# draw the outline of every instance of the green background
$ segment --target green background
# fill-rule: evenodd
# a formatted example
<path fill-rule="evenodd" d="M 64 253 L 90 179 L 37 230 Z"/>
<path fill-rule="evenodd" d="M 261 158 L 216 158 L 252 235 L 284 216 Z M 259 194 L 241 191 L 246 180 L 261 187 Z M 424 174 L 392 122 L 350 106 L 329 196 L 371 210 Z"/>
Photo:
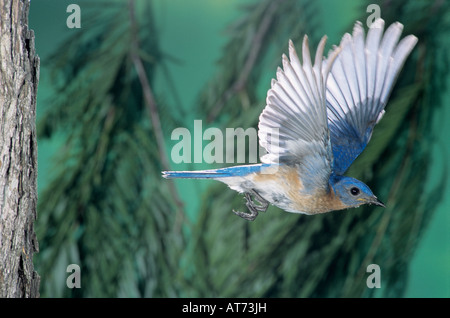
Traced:
<path fill-rule="evenodd" d="M 200 90 L 215 73 L 217 60 L 227 39 L 225 28 L 240 16 L 239 5 L 254 2 L 249 0 L 154 0 L 156 23 L 160 31 L 161 48 L 182 62 L 168 64 L 179 94 L 182 98 L 182 107 L 188 111 L 194 104 Z M 412 259 L 406 297 L 450 297 L 450 189 L 446 188 L 444 199 L 434 215 Z M 37 114 L 39 118 L 46 106 L 46 102 L 54 93 L 50 84 L 48 68 L 49 62 L 49 54 L 54 52 L 62 40 L 76 32 L 83 32 L 83 19 L 81 30 L 69 29 L 66 25 L 67 16 L 66 9 L 69 4 L 76 1 L 46 0 L 32 0 L 30 7 L 29 27 L 35 31 L 37 51 L 41 59 L 41 69 L 38 93 Z M 345 1 L 321 0 L 323 28 L 327 33 L 330 43 L 338 43 L 342 34 L 349 29 L 348 21 L 362 15 L 356 1 Z M 445 158 L 449 158 L 450 146 L 448 138 L 450 134 L 450 95 L 448 90 L 444 102 L 445 107 L 437 112 L 434 128 L 440 134 L 435 146 L 436 160 L 431 163 L 433 170 L 431 176 L 438 178 L 442 172 L 441 168 L 442 152 L 445 151 Z M 38 140 L 38 191 L 42 191 L 52 178 L 52 156 L 58 149 L 63 139 L 56 136 L 49 140 Z M 178 185 L 190 216 L 195 218 L 195 212 L 201 204 L 201 193 L 209 183 L 184 181 Z M 166 86 L 155 86 L 156 94 L 171 96 Z M 188 116 L 185 121 L 187 128 L 195 118 Z M 168 152 L 170 144 L 168 140 Z"/>

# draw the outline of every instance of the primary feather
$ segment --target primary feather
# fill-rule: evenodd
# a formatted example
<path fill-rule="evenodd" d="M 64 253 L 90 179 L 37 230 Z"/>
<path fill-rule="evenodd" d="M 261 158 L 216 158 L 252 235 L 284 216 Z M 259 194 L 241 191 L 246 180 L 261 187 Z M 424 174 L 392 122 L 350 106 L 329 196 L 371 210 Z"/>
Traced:
<path fill-rule="evenodd" d="M 312 65 L 307 36 L 304 36 L 302 48 L 302 61 L 301 63 L 291 40 L 289 43 L 289 59 L 283 54 L 283 69 L 278 68 L 277 79 L 272 81 L 272 85 L 267 94 L 266 103 L 267 105 L 260 116 L 259 125 L 259 135 L 260 145 L 266 149 L 268 154 L 262 157 L 261 161 L 265 163 L 282 163 L 297 166 L 305 183 L 313 189 L 324 188 L 328 186 L 328 182 L 331 172 L 332 154 L 327 121 L 327 113 L 325 101 L 325 85 L 332 61 L 338 53 L 339 49 L 332 51 L 328 59 L 328 67 L 324 68 L 322 64 L 326 37 L 323 37 L 318 46 L 315 57 L 314 65 Z"/>
<path fill-rule="evenodd" d="M 378 19 L 371 26 L 365 39 L 362 24 L 358 21 L 354 27 L 352 35 L 345 34 L 340 44 L 342 51 L 336 59 L 333 66 L 328 79 L 326 100 L 328 111 L 328 123 L 334 159 L 333 168 L 335 173 L 342 175 L 356 158 L 365 148 L 371 137 L 373 129 L 384 113 L 384 109 L 401 68 L 417 41 L 416 37 L 411 34 L 398 43 L 404 25 L 397 22 L 392 24 L 383 35 L 384 23 L 383 19 Z"/>

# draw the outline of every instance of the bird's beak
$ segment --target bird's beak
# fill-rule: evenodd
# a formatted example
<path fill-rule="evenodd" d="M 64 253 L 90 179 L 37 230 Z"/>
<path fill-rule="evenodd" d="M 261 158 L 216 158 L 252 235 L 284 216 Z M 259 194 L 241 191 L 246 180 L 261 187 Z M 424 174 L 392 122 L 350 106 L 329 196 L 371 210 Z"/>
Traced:
<path fill-rule="evenodd" d="M 375 196 L 371 202 L 372 204 L 383 207 L 385 208 L 385 204 L 377 198 Z"/>

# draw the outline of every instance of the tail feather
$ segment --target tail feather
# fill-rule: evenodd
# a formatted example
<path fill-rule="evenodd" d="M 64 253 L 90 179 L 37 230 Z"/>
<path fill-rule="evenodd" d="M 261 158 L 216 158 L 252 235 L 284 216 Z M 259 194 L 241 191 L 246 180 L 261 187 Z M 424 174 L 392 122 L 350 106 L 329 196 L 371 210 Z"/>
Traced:
<path fill-rule="evenodd" d="M 206 179 L 214 179 L 230 177 L 244 176 L 250 173 L 254 173 L 260 171 L 262 167 L 267 166 L 267 164 L 261 165 L 260 163 L 255 165 L 250 165 L 238 166 L 216 169 L 209 170 L 189 171 L 163 171 L 162 176 L 167 179 L 174 178 L 183 178 Z"/>
<path fill-rule="evenodd" d="M 220 173 L 214 170 L 205 170 L 201 171 L 164 171 L 162 172 L 162 176 L 167 179 L 176 178 L 186 178 L 203 179 L 214 178 L 227 177 L 231 176 L 228 172 L 228 174 L 224 173 Z"/>

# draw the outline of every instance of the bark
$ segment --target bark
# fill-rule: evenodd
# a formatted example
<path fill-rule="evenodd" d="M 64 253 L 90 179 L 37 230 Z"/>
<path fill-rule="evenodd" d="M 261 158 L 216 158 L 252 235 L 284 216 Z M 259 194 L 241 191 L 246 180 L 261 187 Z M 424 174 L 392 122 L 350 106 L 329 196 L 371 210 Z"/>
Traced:
<path fill-rule="evenodd" d="M 37 154 L 36 131 L 36 99 L 39 71 L 39 59 L 35 53 L 34 32 L 28 29 L 28 22 L 29 0 L 0 0 L 0 297 L 39 297 L 39 288 L 40 278 L 33 266 L 33 254 L 38 251 L 38 245 L 33 225 L 36 218 L 37 190 Z"/>

